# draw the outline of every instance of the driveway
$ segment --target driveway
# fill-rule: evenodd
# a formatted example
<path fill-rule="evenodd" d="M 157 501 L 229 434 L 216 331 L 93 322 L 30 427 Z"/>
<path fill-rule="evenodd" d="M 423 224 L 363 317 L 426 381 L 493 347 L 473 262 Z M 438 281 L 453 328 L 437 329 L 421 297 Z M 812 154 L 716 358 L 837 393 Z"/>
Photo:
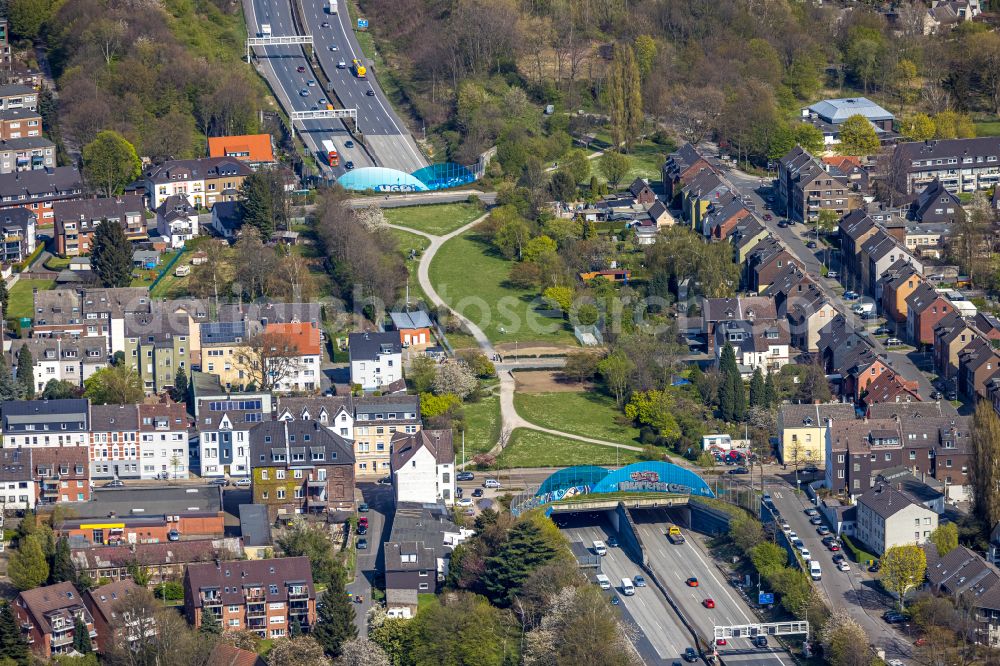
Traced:
<path fill-rule="evenodd" d="M 368 532 L 364 537 L 368 542 L 368 549 L 357 550 L 355 579 L 347 587 L 347 592 L 354 596 L 361 595 L 364 602 L 355 604 L 355 624 L 358 629 L 359 636 L 367 636 L 367 614 L 372 605 L 372 585 L 384 590 L 384 554 L 381 545 L 390 538 L 393 503 L 391 487 L 370 483 L 359 483 L 358 485 L 365 502 L 369 504 L 369 512 L 357 514 L 368 517 L 369 523 Z M 355 540 L 352 534 L 350 548 L 355 548 Z"/>

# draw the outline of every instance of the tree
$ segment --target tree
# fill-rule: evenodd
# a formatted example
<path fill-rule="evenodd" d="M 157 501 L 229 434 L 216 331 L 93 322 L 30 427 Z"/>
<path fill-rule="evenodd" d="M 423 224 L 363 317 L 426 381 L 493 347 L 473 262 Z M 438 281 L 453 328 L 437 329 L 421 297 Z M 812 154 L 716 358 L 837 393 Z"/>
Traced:
<path fill-rule="evenodd" d="M 506 606 L 510 604 L 521 585 L 535 569 L 555 559 L 558 553 L 557 549 L 548 541 L 534 522 L 530 520 L 521 520 L 508 533 L 507 540 L 496 549 L 495 554 L 486 559 L 482 581 L 488 597 L 497 605 Z"/>
<path fill-rule="evenodd" d="M 73 649 L 77 652 L 83 655 L 89 654 L 94 651 L 88 629 L 82 618 L 76 617 L 74 624 L 73 645 Z"/>
<path fill-rule="evenodd" d="M 631 161 L 629 157 L 619 152 L 612 150 L 604 152 L 599 159 L 599 169 L 609 183 L 612 188 L 617 189 L 619 185 L 625 178 L 631 169 Z"/>
<path fill-rule="evenodd" d="M 833 666 L 868 666 L 872 661 L 871 655 L 866 648 L 869 642 L 866 632 L 850 615 L 844 607 L 837 607 L 821 629 L 820 639 L 824 649 L 824 655 L 829 663 Z"/>
<path fill-rule="evenodd" d="M 21 387 L 19 383 L 15 381 L 7 365 L 6 359 L 4 355 L 0 353 L 0 402 L 3 402 L 20 399 L 21 395 Z"/>
<path fill-rule="evenodd" d="M 287 228 L 288 216 L 287 195 L 284 189 L 280 172 L 275 170 L 258 170 L 243 180 L 240 190 L 240 212 L 244 224 L 257 228 L 262 239 L 269 239 L 276 228 Z"/>
<path fill-rule="evenodd" d="M 175 374 L 174 379 L 174 383 L 170 390 L 170 395 L 173 400 L 178 403 L 182 403 L 186 404 L 188 399 L 188 380 L 184 368 L 179 368 Z"/>
<path fill-rule="evenodd" d="M 515 209 L 513 217 L 509 217 L 500 223 L 493 237 L 493 243 L 507 259 L 516 258 L 520 261 L 523 248 L 530 236 L 530 230 L 526 222 L 518 216 Z"/>
<path fill-rule="evenodd" d="M 759 366 L 754 371 L 750 382 L 749 407 L 757 407 L 765 404 L 765 381 Z"/>
<path fill-rule="evenodd" d="M 296 342 L 278 332 L 265 330 L 248 338 L 236 350 L 236 366 L 243 371 L 248 385 L 252 384 L 260 391 L 274 391 L 298 369 L 300 353 Z"/>
<path fill-rule="evenodd" d="M 573 288 L 566 286 L 553 286 L 545 289 L 542 294 L 544 300 L 566 313 L 571 309 L 574 295 Z"/>
<path fill-rule="evenodd" d="M 22 395 L 29 400 L 34 399 L 35 395 L 34 374 L 34 361 L 32 353 L 28 345 L 22 345 L 18 353 L 16 377 L 20 387 Z"/>
<path fill-rule="evenodd" d="M 232 252 L 228 243 L 220 239 L 212 239 L 201 246 L 201 251 L 206 254 L 206 261 L 193 269 L 189 283 L 194 294 L 202 298 L 210 297 L 214 299 L 216 311 L 219 307 L 219 296 L 227 291 L 233 271 L 230 261 Z"/>
<path fill-rule="evenodd" d="M 591 171 L 591 165 L 586 152 L 578 148 L 574 148 L 567 153 L 560 161 L 560 170 L 570 175 L 575 186 L 584 182 L 590 177 Z"/>
<path fill-rule="evenodd" d="M 641 85 L 641 73 L 637 64 L 633 49 L 629 44 L 615 43 L 610 75 L 606 85 L 613 140 L 615 150 L 622 149 L 627 152 L 639 134 L 644 119 L 642 106 Z"/>
<path fill-rule="evenodd" d="M 102 368 L 96 372 L 84 381 L 84 396 L 94 404 L 131 404 L 140 402 L 144 394 L 142 379 L 133 365 L 124 364 Z"/>
<path fill-rule="evenodd" d="M 324 654 L 323 648 L 316 639 L 310 636 L 299 636 L 292 638 L 279 640 L 275 642 L 268 654 L 267 661 L 268 666 L 330 666 L 331 662 Z"/>
<path fill-rule="evenodd" d="M 253 299 L 267 295 L 267 287 L 272 281 L 276 271 L 276 254 L 274 250 L 265 246 L 259 231 L 254 227 L 247 227 L 241 230 L 241 235 L 234 248 L 235 257 L 253 257 L 254 261 L 235 261 L 234 286 L 238 286 L 245 298 Z"/>
<path fill-rule="evenodd" d="M 941 525 L 930 533 L 929 540 L 937 547 L 938 555 L 942 557 L 958 547 L 958 526 L 953 522 L 948 522 Z"/>
<path fill-rule="evenodd" d="M 287 531 L 278 540 L 278 544 L 288 557 L 305 556 L 309 558 L 314 580 L 319 583 L 327 585 L 328 589 L 333 589 L 338 582 L 343 588 L 343 572 L 342 568 L 333 557 L 333 545 L 329 533 L 320 525 L 312 525 L 301 520 L 295 520 Z"/>
<path fill-rule="evenodd" d="M 83 173 L 89 184 L 107 198 L 121 194 L 126 185 L 137 179 L 141 173 L 141 162 L 133 145 L 115 131 L 105 130 L 98 133 L 94 140 L 83 148 Z"/>
<path fill-rule="evenodd" d="M 0 279 L 0 321 L 2 321 L 8 316 L 9 296 L 9 291 L 5 280 Z"/>
<path fill-rule="evenodd" d="M 981 190 L 973 193 L 973 200 L 967 207 L 965 213 L 960 212 L 954 219 L 952 232 L 947 242 L 948 254 L 949 258 L 959 264 L 960 269 L 969 276 L 974 285 L 980 286 L 990 271 L 992 248 L 990 241 L 992 234 L 992 221 L 993 215 L 988 201 Z"/>
<path fill-rule="evenodd" d="M 592 378 L 596 373 L 600 361 L 599 357 L 596 353 L 587 351 L 572 351 L 567 353 L 565 364 L 562 370 L 562 374 L 567 377 L 573 379 L 579 383 Z"/>
<path fill-rule="evenodd" d="M 847 119 L 839 126 L 840 140 L 840 154 L 861 156 L 872 155 L 878 152 L 880 148 L 880 141 L 871 122 L 862 115 L 856 114 Z"/>
<path fill-rule="evenodd" d="M 880 561 L 881 571 L 881 582 L 888 591 L 898 596 L 901 609 L 905 606 L 905 596 L 907 592 L 918 587 L 923 583 L 926 570 L 926 555 L 921 547 L 909 544 L 889 548 L 883 555 Z"/>
<path fill-rule="evenodd" d="M 730 521 L 730 537 L 735 545 L 743 552 L 748 553 L 754 548 L 764 541 L 764 533 L 760 521 L 742 514 Z"/>
<path fill-rule="evenodd" d="M 14 614 L 8 602 L 4 601 L 0 606 L 0 662 L 7 660 L 12 660 L 18 664 L 28 663 L 28 653 L 29 647 L 21 632 Z"/>
<path fill-rule="evenodd" d="M 363 637 L 358 637 L 343 643 L 341 654 L 336 666 L 392 666 L 389 657 L 383 649 L 373 641 Z"/>
<path fill-rule="evenodd" d="M 8 574 L 14 587 L 22 591 L 41 586 L 49 579 L 49 566 L 41 545 L 39 537 L 33 534 L 20 540 L 17 551 L 10 559 Z"/>
<path fill-rule="evenodd" d="M 201 615 L 201 623 L 199 627 L 199 632 L 203 634 L 212 635 L 220 635 L 223 631 L 219 619 L 214 612 L 208 609 L 204 609 Z"/>
<path fill-rule="evenodd" d="M 555 172 L 552 177 L 549 184 L 549 190 L 552 197 L 555 201 L 571 202 L 577 199 L 577 186 L 570 171 L 564 167 Z"/>
<path fill-rule="evenodd" d="M 91 267 L 105 287 L 126 287 L 131 283 L 132 267 L 132 245 L 128 240 L 120 223 L 112 220 L 104 220 L 98 225 L 94 235 L 91 256 Z"/>
<path fill-rule="evenodd" d="M 406 374 L 411 383 L 416 393 L 421 394 L 429 392 L 431 390 L 437 369 L 437 363 L 432 359 L 426 356 L 420 355 L 411 364 L 409 369 Z"/>
<path fill-rule="evenodd" d="M 991 529 L 1000 521 L 1000 419 L 988 401 L 980 401 L 977 406 L 973 418 L 971 437 L 971 457 L 969 473 L 970 486 L 972 493 L 973 514 L 986 526 Z"/>
<path fill-rule="evenodd" d="M 476 377 L 464 362 L 453 359 L 449 359 L 438 365 L 432 385 L 434 392 L 439 395 L 446 394 L 454 394 L 463 400 L 475 390 L 478 385 Z"/>
<path fill-rule="evenodd" d="M 38 37 L 44 24 L 50 17 L 53 4 L 48 0 L 9 0 L 7 10 L 13 34 L 25 39 L 33 40 Z"/>
<path fill-rule="evenodd" d="M 823 369 L 818 363 L 811 363 L 806 366 L 804 375 L 801 379 L 799 384 L 798 397 L 800 401 L 809 403 L 818 402 L 828 402 L 832 396 L 827 378 Z"/>
<path fill-rule="evenodd" d="M 357 628 L 354 622 L 355 616 L 354 607 L 344 592 L 346 577 L 342 568 L 338 567 L 339 573 L 328 588 L 329 594 L 324 597 L 324 603 L 317 613 L 317 620 L 311 634 L 322 647 L 325 653 L 332 657 L 338 657 L 345 642 L 355 638 L 357 634 Z"/>
<path fill-rule="evenodd" d="M 743 381 L 738 368 L 733 347 L 727 342 L 721 354 L 720 365 L 721 381 L 719 389 L 719 396 L 720 416 L 724 421 L 734 422 L 743 420 L 746 407 L 746 402 Z"/>
<path fill-rule="evenodd" d="M 387 654 L 390 662 L 394 666 L 399 666 L 409 663 L 410 652 L 414 645 L 414 627 L 410 620 L 401 618 L 388 618 L 383 607 L 376 606 L 369 615 L 369 638 Z M 349 649 L 346 643 L 341 654 L 346 655 Z"/>
<path fill-rule="evenodd" d="M 422 609 L 411 622 L 412 636 L 409 653 L 410 663 L 420 666 L 448 665 L 453 666 L 501 666 L 504 662 L 504 633 L 501 623 L 501 612 L 480 596 L 468 593 L 459 593 L 449 597 L 445 603 L 435 602 Z"/>
<path fill-rule="evenodd" d="M 615 397 L 617 405 L 622 408 L 630 374 L 636 365 L 621 351 L 615 351 L 599 362 L 597 368 Z"/>
<path fill-rule="evenodd" d="M 904 138 L 910 141 L 924 141 L 935 137 L 936 129 L 935 122 L 926 113 L 918 113 L 911 116 L 905 117 L 901 122 L 901 133 Z"/>
<path fill-rule="evenodd" d="M 491 378 L 496 376 L 496 369 L 494 364 L 487 358 L 486 354 L 475 349 L 466 349 L 458 352 L 457 356 L 476 377 L 486 379 Z"/>
<path fill-rule="evenodd" d="M 825 149 L 823 131 L 809 123 L 801 122 L 796 124 L 793 134 L 796 143 L 809 153 L 815 155 L 821 152 Z"/>
<path fill-rule="evenodd" d="M 49 580 L 50 584 L 65 582 L 76 582 L 76 570 L 71 558 L 70 550 L 67 538 L 64 537 L 57 540 L 55 553 L 53 558 Z"/>
<path fill-rule="evenodd" d="M 52 400 L 65 399 L 77 397 L 77 388 L 72 384 L 65 380 L 57 380 L 53 379 L 48 381 L 42 394 L 42 399 L 47 400 Z"/>

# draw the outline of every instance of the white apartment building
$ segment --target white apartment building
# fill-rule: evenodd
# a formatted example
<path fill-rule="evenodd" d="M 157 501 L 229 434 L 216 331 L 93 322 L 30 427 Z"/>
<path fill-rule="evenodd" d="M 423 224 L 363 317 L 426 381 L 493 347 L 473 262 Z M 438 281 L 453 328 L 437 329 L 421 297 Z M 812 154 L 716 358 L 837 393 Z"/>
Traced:
<path fill-rule="evenodd" d="M 856 537 L 866 545 L 874 555 L 882 556 L 886 550 L 895 546 L 911 544 L 920 546 L 928 540 L 930 535 L 938 526 L 938 516 L 935 512 L 912 500 L 908 495 L 889 486 L 880 484 L 872 488 L 860 496 L 857 501 Z"/>
<path fill-rule="evenodd" d="M 434 503 L 443 503 L 449 506 L 455 503 L 455 454 L 451 430 L 423 430 L 414 434 L 397 433 L 392 437 L 390 458 L 392 482 L 395 502 Z"/>
<path fill-rule="evenodd" d="M 402 346 L 397 332 L 387 332 L 385 333 L 355 333 L 349 335 L 349 347 L 351 370 L 351 383 L 361 386 L 364 391 L 374 391 L 403 379 L 402 358 Z"/>

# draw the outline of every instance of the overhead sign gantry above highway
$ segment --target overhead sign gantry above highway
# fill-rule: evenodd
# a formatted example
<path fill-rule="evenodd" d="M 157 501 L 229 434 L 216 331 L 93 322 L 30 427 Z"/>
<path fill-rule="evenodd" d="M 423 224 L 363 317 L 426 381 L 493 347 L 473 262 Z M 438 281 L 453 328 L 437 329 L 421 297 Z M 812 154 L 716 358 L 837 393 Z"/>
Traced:
<path fill-rule="evenodd" d="M 348 109 L 333 109 L 317 110 L 297 111 L 290 113 L 290 121 L 292 138 L 294 138 L 294 121 L 301 121 L 323 119 L 340 119 L 353 118 L 357 124 L 357 110 L 353 108 Z"/>
<path fill-rule="evenodd" d="M 786 622 L 751 624 L 744 625 L 714 626 L 714 636 L 715 640 L 743 637 L 749 637 L 773 635 L 778 636 L 798 634 L 805 634 L 808 640 L 809 632 L 809 623 L 805 621 L 790 621 Z"/>
<path fill-rule="evenodd" d="M 312 35 L 289 35 L 285 36 L 249 37 L 246 43 L 246 57 L 248 62 L 250 62 L 250 48 L 258 46 L 289 45 L 306 45 L 313 46 L 313 39 Z"/>

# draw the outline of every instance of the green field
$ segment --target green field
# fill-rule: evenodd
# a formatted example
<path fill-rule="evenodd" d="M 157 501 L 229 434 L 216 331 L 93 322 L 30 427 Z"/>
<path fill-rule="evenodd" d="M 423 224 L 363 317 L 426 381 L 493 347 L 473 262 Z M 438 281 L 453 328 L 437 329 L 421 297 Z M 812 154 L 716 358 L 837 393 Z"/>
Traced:
<path fill-rule="evenodd" d="M 500 419 L 499 398 L 495 395 L 491 395 L 475 403 L 466 404 L 463 408 L 466 423 L 465 446 L 466 460 L 470 460 L 476 454 L 488 452 L 498 441 L 500 432 Z M 462 454 L 461 435 L 455 442 L 455 452 L 460 463 Z"/>
<path fill-rule="evenodd" d="M 509 342 L 576 345 L 575 338 L 564 320 L 543 317 L 535 311 L 536 292 L 511 288 L 505 285 L 512 263 L 495 253 L 489 244 L 480 241 L 478 235 L 471 231 L 451 239 L 438 250 L 430 267 L 430 277 L 437 292 L 448 305 L 480 327 L 491 341 L 498 343 Z"/>
<path fill-rule="evenodd" d="M 55 280 L 41 280 L 21 279 L 9 289 L 9 297 L 8 310 L 3 316 L 7 319 L 14 319 L 33 316 L 33 291 L 36 287 L 40 291 L 49 290 L 55 288 Z"/>
<path fill-rule="evenodd" d="M 389 229 L 391 233 L 397 242 L 397 246 L 404 257 L 406 266 L 410 276 L 409 284 L 410 302 L 414 303 L 422 298 L 429 306 L 431 305 L 419 283 L 417 273 L 419 261 L 423 253 L 431 242 L 426 238 L 417 234 L 407 232 L 396 229 Z M 416 259 L 408 259 L 411 248 L 419 253 Z"/>
<path fill-rule="evenodd" d="M 533 423 L 542 427 L 587 437 L 632 445 L 638 443 L 639 431 L 636 427 L 619 425 L 616 421 L 621 414 L 612 399 L 596 392 L 559 392 L 536 394 L 514 393 L 514 404 L 520 416 Z"/>
<path fill-rule="evenodd" d="M 978 122 L 974 123 L 976 130 L 978 136 L 1000 136 L 1000 121 L 990 121 L 988 122 Z"/>
<path fill-rule="evenodd" d="M 385 216 L 389 223 L 415 229 L 434 235 L 445 235 L 465 225 L 483 215 L 483 211 L 477 206 L 467 203 L 455 203 L 383 209 Z"/>
<path fill-rule="evenodd" d="M 510 442 L 501 455 L 498 463 L 501 468 L 542 467 L 557 467 L 579 465 L 621 465 L 637 462 L 638 458 L 634 451 L 573 440 L 519 427 L 513 431 Z"/>

